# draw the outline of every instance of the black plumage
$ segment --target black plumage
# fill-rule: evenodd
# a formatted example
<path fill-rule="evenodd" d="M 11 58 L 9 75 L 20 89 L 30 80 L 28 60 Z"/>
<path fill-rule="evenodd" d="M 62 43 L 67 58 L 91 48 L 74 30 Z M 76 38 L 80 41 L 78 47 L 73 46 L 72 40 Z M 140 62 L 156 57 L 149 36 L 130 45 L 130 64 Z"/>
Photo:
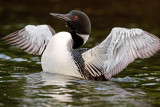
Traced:
<path fill-rule="evenodd" d="M 72 56 L 74 60 L 76 65 L 77 65 L 78 69 L 78 70 L 83 78 L 87 79 L 92 80 L 100 81 L 107 80 L 103 74 L 97 67 L 93 65 L 89 65 L 89 69 L 90 67 L 95 70 L 93 72 L 97 74 L 98 74 L 98 76 L 94 76 L 91 74 L 92 70 L 88 71 L 89 70 L 85 69 L 85 61 L 82 57 L 82 53 L 87 52 L 85 51 L 90 50 L 86 48 L 82 48 L 80 49 L 75 49 L 71 50 L 71 56 Z"/>

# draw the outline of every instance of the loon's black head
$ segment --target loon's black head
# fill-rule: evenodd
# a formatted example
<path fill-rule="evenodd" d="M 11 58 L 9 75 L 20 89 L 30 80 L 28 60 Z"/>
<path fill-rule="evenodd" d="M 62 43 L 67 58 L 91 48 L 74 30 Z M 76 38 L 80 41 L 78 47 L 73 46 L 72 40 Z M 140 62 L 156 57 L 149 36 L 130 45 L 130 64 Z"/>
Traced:
<path fill-rule="evenodd" d="M 50 14 L 55 17 L 64 21 L 68 25 L 71 30 L 72 37 L 74 41 L 74 43 L 73 48 L 77 48 L 81 46 L 85 43 L 88 38 L 88 37 L 91 32 L 91 24 L 89 19 L 87 15 L 83 12 L 77 10 L 73 10 L 71 11 L 67 14 L 63 14 L 51 13 Z M 85 36 L 86 34 L 86 38 Z"/>

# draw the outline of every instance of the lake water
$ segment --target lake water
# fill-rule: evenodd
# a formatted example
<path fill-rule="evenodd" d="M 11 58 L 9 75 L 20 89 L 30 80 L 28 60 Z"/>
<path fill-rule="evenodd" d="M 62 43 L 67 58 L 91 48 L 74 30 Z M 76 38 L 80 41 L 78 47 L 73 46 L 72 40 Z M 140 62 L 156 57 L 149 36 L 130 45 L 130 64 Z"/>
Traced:
<path fill-rule="evenodd" d="M 73 107 L 71 106 L 79 107 L 83 106 L 86 107 L 90 106 L 97 107 L 137 107 L 141 106 L 145 107 L 160 106 L 160 53 L 155 54 L 154 56 L 148 59 L 137 59 L 124 70 L 110 80 L 101 82 L 85 80 L 78 78 L 55 74 L 46 73 L 42 72 L 40 58 L 40 56 L 30 55 L 19 49 L 13 46 L 8 45 L 0 40 L 0 106 L 16 106 L 33 107 L 42 106 L 53 107 L 57 106 L 62 107 Z M 153 1 L 137 0 L 122 0 L 112 1 L 108 0 L 104 1 L 94 0 L 90 1 L 82 0 L 73 1 L 69 0 L 65 1 L 59 0 L 22 0 L 11 0 L 13 1 L 0 0 L 0 37 L 2 37 L 17 30 L 22 29 L 25 25 L 32 24 L 36 25 L 39 24 L 50 24 L 57 32 L 62 31 L 68 31 L 64 23 L 47 14 L 51 12 L 66 13 L 73 9 L 81 10 L 87 13 L 91 20 L 92 26 L 92 32 L 90 38 L 84 47 L 92 47 L 96 45 L 106 38 L 111 29 L 116 26 L 121 27 L 129 27 L 127 28 L 136 27 L 141 28 L 160 37 L 160 8 L 158 0 Z"/>

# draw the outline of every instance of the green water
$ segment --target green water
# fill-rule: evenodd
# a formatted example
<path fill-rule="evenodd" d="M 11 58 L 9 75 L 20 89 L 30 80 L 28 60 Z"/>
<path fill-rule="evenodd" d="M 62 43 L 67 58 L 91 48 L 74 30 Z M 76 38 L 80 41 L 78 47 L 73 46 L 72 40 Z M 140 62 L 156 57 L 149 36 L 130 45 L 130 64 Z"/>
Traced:
<path fill-rule="evenodd" d="M 158 53 L 152 57 L 144 60 L 138 59 L 128 66 L 125 70 L 114 77 L 109 81 L 100 82 L 94 81 L 90 81 L 62 75 L 46 73 L 42 72 L 40 61 L 40 56 L 30 55 L 15 47 L 6 44 L 0 40 L 0 106 L 9 106 L 7 107 L 16 106 L 33 107 L 42 106 L 53 107 L 57 106 L 64 107 L 73 107 L 71 106 L 79 107 L 83 106 L 86 107 L 90 106 L 97 107 L 101 107 L 105 106 L 110 107 L 145 107 L 160 106 L 160 53 Z M 65 27 L 64 23 L 52 17 L 47 13 L 56 12 L 66 13 L 73 9 L 78 9 L 86 12 L 90 17 L 92 25 L 92 33 L 85 47 L 92 47 L 99 43 L 106 38 L 111 29 L 116 26 L 125 27 L 139 27 L 160 37 L 160 7 L 159 5 L 160 1 L 156 0 L 149 1 L 143 0 L 121 0 L 113 1 L 105 0 L 107 1 L 87 0 L 78 0 L 75 2 L 71 0 L 64 1 L 60 0 L 23 0 L 23 2 L 20 0 L 0 0 L 0 38 L 8 34 L 20 29 L 29 24 L 50 24 L 56 31 L 69 30 Z"/>

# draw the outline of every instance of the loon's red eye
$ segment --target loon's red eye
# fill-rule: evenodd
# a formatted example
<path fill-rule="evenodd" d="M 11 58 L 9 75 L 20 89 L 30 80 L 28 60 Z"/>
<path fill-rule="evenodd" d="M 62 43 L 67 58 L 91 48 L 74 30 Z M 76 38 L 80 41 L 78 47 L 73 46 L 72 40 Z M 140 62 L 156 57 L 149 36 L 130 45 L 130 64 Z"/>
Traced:
<path fill-rule="evenodd" d="M 76 16 L 74 16 L 73 19 L 76 20 L 79 18 Z"/>

